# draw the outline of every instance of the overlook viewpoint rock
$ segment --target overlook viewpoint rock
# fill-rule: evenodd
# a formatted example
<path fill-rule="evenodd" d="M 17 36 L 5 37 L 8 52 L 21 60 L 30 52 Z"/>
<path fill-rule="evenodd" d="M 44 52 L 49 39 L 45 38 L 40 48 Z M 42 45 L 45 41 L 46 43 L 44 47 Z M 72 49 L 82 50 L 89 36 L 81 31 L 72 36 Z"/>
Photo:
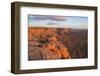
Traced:
<path fill-rule="evenodd" d="M 72 58 L 67 47 L 60 42 L 57 38 L 58 33 L 56 32 L 58 31 L 60 31 L 54 28 L 37 28 L 29 27 L 28 30 L 28 52 L 29 60 L 44 60 L 59 59 L 68 59 Z M 67 30 L 69 32 L 70 32 L 70 29 Z M 66 31 L 66 30 L 64 30 L 65 33 Z M 62 31 L 61 33 L 63 33 Z"/>

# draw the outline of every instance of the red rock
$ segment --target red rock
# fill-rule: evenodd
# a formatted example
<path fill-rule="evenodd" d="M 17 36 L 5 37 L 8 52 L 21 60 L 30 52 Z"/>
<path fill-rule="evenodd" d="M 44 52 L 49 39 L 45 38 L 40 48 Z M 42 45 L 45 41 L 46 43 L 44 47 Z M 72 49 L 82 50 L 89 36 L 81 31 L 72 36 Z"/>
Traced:
<path fill-rule="evenodd" d="M 48 28 L 50 29 L 46 28 L 29 28 L 28 34 L 29 38 L 28 37 L 29 50 L 28 48 L 29 52 L 29 60 L 39 60 L 43 59 L 44 60 L 59 59 L 67 59 L 71 58 L 71 57 L 67 48 L 61 43 L 57 40 L 56 35 L 56 29 L 54 29 Z"/>

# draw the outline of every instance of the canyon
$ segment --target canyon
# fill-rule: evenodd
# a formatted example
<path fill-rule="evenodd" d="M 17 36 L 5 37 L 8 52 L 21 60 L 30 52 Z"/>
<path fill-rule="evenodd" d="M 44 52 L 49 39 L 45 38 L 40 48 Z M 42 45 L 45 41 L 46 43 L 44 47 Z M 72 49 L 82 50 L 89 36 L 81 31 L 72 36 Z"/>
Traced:
<path fill-rule="evenodd" d="M 31 60 L 46 60 L 61 59 L 65 59 L 80 58 L 86 58 L 87 56 L 87 31 L 85 30 L 86 31 L 82 30 L 74 30 L 70 28 L 51 28 L 35 27 L 28 27 L 28 59 Z"/>

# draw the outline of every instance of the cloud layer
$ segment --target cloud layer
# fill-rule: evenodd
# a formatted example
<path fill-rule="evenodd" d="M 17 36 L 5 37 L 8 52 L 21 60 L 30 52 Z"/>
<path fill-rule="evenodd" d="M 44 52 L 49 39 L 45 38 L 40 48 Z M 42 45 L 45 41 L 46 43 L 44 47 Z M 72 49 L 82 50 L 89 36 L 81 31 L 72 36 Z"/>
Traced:
<path fill-rule="evenodd" d="M 50 26 L 55 27 L 55 26 L 58 27 L 65 27 L 74 28 L 83 29 L 87 29 L 88 27 L 88 17 L 72 16 L 61 16 L 47 15 L 30 15 L 28 16 L 29 22 L 29 26 L 33 26 L 34 28 L 35 24 L 37 26 L 48 26 L 52 27 Z"/>
<path fill-rule="evenodd" d="M 43 16 L 39 15 L 36 15 L 32 16 L 32 15 L 28 17 L 32 20 L 47 20 L 60 21 L 66 21 L 68 19 L 66 17 L 58 16 L 45 16 L 41 15 Z"/>

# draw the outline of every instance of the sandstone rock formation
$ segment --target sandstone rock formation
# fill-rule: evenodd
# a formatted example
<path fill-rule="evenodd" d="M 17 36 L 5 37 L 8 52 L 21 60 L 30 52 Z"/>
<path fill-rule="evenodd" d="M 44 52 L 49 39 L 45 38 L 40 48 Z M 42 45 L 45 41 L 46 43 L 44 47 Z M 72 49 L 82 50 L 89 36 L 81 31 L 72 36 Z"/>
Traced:
<path fill-rule="evenodd" d="M 66 47 L 61 43 L 57 40 L 56 33 L 56 29 L 48 28 L 50 29 L 46 28 L 29 28 L 28 33 L 28 38 L 29 36 L 28 41 L 28 48 L 29 52 L 28 50 L 29 60 L 44 60 L 59 59 L 70 59 L 71 57 L 69 53 L 69 50 L 66 48 L 68 47 Z"/>

